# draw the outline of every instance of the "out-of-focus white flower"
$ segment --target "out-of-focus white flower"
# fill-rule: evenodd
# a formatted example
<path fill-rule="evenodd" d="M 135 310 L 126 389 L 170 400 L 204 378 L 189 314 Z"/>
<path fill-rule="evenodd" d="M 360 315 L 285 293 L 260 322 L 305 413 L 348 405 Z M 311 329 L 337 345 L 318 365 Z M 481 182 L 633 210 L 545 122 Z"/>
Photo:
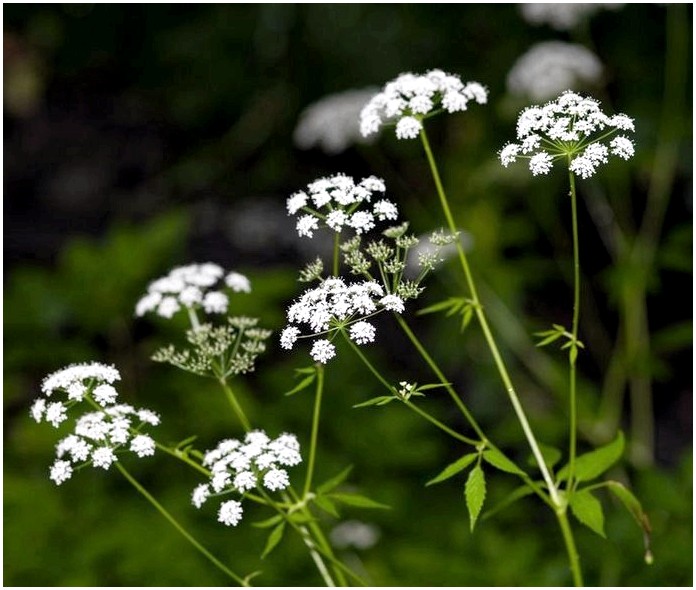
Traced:
<path fill-rule="evenodd" d="M 569 161 L 569 170 L 583 178 L 591 177 L 600 165 L 607 163 L 609 153 L 627 159 L 634 154 L 633 142 L 624 136 L 615 137 L 609 145 L 611 150 L 602 142 L 618 131 L 634 131 L 634 124 L 631 118 L 623 114 L 608 116 L 601 111 L 599 102 L 591 98 L 582 96 L 571 91 L 566 91 L 555 100 L 541 106 L 532 106 L 522 111 L 517 122 L 517 137 L 520 143 L 510 143 L 499 152 L 500 162 L 506 167 L 520 158 L 529 160 L 529 168 L 533 175 L 548 174 L 557 158 Z"/>
<path fill-rule="evenodd" d="M 567 89 L 576 90 L 599 84 L 604 69 L 600 61 L 591 51 L 580 45 L 556 41 L 549 41 L 535 45 L 517 60 L 507 76 L 507 87 L 510 94 L 532 98 L 536 102 L 550 99 Z"/>
<path fill-rule="evenodd" d="M 600 10 L 620 10 L 625 4 L 623 3 L 526 3 L 518 5 L 524 20 L 533 25 L 547 24 L 556 30 L 563 31 L 573 29 L 584 20 L 589 18 Z"/>
<path fill-rule="evenodd" d="M 293 135 L 295 145 L 302 149 L 317 147 L 326 153 L 332 155 L 340 153 L 356 143 L 366 143 L 370 141 L 362 136 L 360 132 L 359 116 L 363 108 L 378 91 L 377 87 L 357 90 L 351 90 L 327 96 L 307 107 L 302 113 Z"/>
<path fill-rule="evenodd" d="M 488 91 L 478 82 L 463 83 L 459 77 L 436 69 L 421 75 L 406 73 L 387 83 L 365 106 L 360 114 L 360 127 L 362 135 L 366 137 L 378 132 L 382 126 L 396 124 L 396 134 L 399 139 L 412 139 L 419 136 L 423 118 L 440 110 L 444 110 L 450 113 L 464 111 L 471 100 L 479 104 L 486 104 Z"/>
<path fill-rule="evenodd" d="M 136 317 L 152 312 L 162 317 L 170 318 L 183 309 L 193 310 L 202 308 L 207 314 L 223 314 L 227 312 L 229 301 L 228 296 L 220 290 L 228 286 L 233 292 L 251 292 L 251 286 L 248 278 L 237 272 L 226 273 L 219 265 L 212 263 L 202 263 L 174 268 L 169 274 L 154 281 L 148 287 L 148 292 L 137 302 L 135 310 Z"/>
<path fill-rule="evenodd" d="M 376 220 L 394 219 L 399 215 L 396 205 L 383 198 L 370 205 L 375 193 L 383 194 L 386 189 L 383 180 L 375 177 L 364 178 L 357 184 L 354 179 L 343 174 L 338 174 L 333 176 L 319 179 L 309 184 L 305 190 L 294 193 L 287 200 L 287 210 L 289 215 L 299 215 L 296 227 L 299 236 L 312 238 L 316 230 L 323 225 L 340 234 L 344 227 L 352 227 L 358 235 L 365 233 L 376 227 Z"/>
<path fill-rule="evenodd" d="M 252 431 L 247 433 L 243 441 L 232 439 L 223 440 L 213 449 L 204 453 L 203 464 L 211 470 L 210 483 L 198 485 L 193 491 L 191 499 L 193 505 L 199 509 L 212 495 L 228 495 L 233 492 L 242 496 L 248 491 L 260 486 L 272 491 L 285 490 L 290 484 L 288 473 L 284 468 L 301 464 L 300 445 L 295 435 L 284 433 L 272 440 L 264 431 Z M 241 501 L 232 500 L 221 504 L 218 513 L 218 520 L 228 526 L 236 526 L 241 519 L 242 513 Z"/>
<path fill-rule="evenodd" d="M 373 547 L 379 539 L 380 535 L 380 531 L 376 526 L 355 520 L 349 520 L 341 523 L 332 529 L 330 533 L 330 538 L 333 545 L 340 549 L 346 549 L 351 547 L 356 549 L 363 550 Z"/>

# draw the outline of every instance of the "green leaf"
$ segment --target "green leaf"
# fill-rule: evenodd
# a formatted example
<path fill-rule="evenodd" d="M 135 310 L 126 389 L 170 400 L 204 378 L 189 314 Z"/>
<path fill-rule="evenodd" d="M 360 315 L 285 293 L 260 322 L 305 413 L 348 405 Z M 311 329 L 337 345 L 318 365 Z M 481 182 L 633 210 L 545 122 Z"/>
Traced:
<path fill-rule="evenodd" d="M 372 398 L 364 402 L 351 406 L 354 408 L 369 407 L 367 406 L 380 405 L 378 406 L 384 405 L 396 399 L 394 396 L 377 396 L 379 397 Z"/>
<path fill-rule="evenodd" d="M 460 332 L 463 332 L 467 327 L 471 321 L 473 314 L 473 307 L 469 305 L 463 310 L 462 315 L 462 319 L 460 327 Z"/>
<path fill-rule="evenodd" d="M 300 381 L 295 387 L 284 394 L 286 396 L 290 396 L 298 392 L 307 388 L 314 381 L 316 377 L 316 373 L 312 373 L 314 374 L 309 375 Z"/>
<path fill-rule="evenodd" d="M 486 494 L 486 485 L 484 472 L 479 465 L 476 465 L 469 474 L 465 487 L 465 498 L 470 517 L 470 527 L 472 532 L 483 505 Z"/>
<path fill-rule="evenodd" d="M 554 333 L 548 336 L 536 344 L 537 347 L 542 347 L 553 342 L 562 336 L 562 334 L 557 332 L 554 332 Z"/>
<path fill-rule="evenodd" d="M 604 516 L 601 503 L 593 495 L 589 490 L 577 490 L 571 497 L 570 502 L 571 511 L 577 519 L 580 522 L 602 537 L 606 538 L 604 531 Z"/>
<path fill-rule="evenodd" d="M 348 505 L 364 508 L 386 509 L 390 509 L 390 506 L 380 503 L 361 495 L 355 494 L 349 494 L 340 493 L 336 494 L 331 494 L 329 497 Z"/>
<path fill-rule="evenodd" d="M 493 466 L 502 471 L 513 474 L 520 475 L 525 475 L 525 472 L 514 463 L 506 457 L 499 451 L 496 449 L 490 449 L 483 452 L 483 459 Z"/>
<path fill-rule="evenodd" d="M 417 312 L 417 315 L 423 315 L 427 314 L 434 313 L 446 310 L 451 309 L 450 314 L 456 312 L 459 307 L 464 304 L 464 300 L 459 298 L 449 298 L 449 299 L 439 302 L 428 307 L 422 309 Z"/>
<path fill-rule="evenodd" d="M 260 559 L 264 559 L 278 544 L 281 540 L 283 536 L 285 529 L 285 522 L 282 522 L 272 530 L 268 538 L 264 549 Z"/>
<path fill-rule="evenodd" d="M 186 447 L 191 445 L 198 437 L 198 435 L 193 435 L 181 441 L 176 445 L 175 449 L 178 450 L 184 450 L 185 448 Z"/>
<path fill-rule="evenodd" d="M 334 503 L 330 499 L 325 496 L 316 495 L 313 500 L 318 507 L 336 518 L 340 518 L 340 515 Z"/>
<path fill-rule="evenodd" d="M 419 391 L 425 391 L 433 389 L 446 387 L 451 385 L 451 383 L 442 384 L 444 383 L 439 383 L 437 384 L 428 384 L 420 386 L 418 386 L 416 390 Z"/>
<path fill-rule="evenodd" d="M 252 526 L 259 528 L 269 528 L 273 526 L 282 521 L 282 515 L 276 515 L 272 517 L 265 520 L 252 523 Z"/>
<path fill-rule="evenodd" d="M 554 447 L 540 443 L 539 442 L 538 446 L 546 465 L 551 468 L 555 466 L 562 458 L 562 452 L 558 449 Z M 527 459 L 527 463 L 532 466 L 538 466 L 536 458 L 533 454 L 530 454 Z"/>
<path fill-rule="evenodd" d="M 645 550 L 645 560 L 648 565 L 653 564 L 653 556 L 650 548 L 651 528 L 650 522 L 648 516 L 644 511 L 640 502 L 624 485 L 617 481 L 609 480 L 604 483 L 609 489 L 623 504 L 636 521 L 643 531 Z"/>
<path fill-rule="evenodd" d="M 288 514 L 289 520 L 296 524 L 305 524 L 316 521 L 316 518 L 309 514 L 309 515 L 299 511 L 295 511 Z"/>
<path fill-rule="evenodd" d="M 351 471 L 353 467 L 352 465 L 344 469 L 340 473 L 326 481 L 322 484 L 317 487 L 317 492 L 319 495 L 323 495 L 337 487 L 346 480 Z"/>
<path fill-rule="evenodd" d="M 623 435 L 620 431 L 617 438 L 611 443 L 578 457 L 575 462 L 575 479 L 578 481 L 588 481 L 597 477 L 603 473 L 619 460 L 623 453 L 624 447 L 624 439 Z M 558 474 L 559 481 L 567 479 L 568 475 L 568 467 L 567 463 Z"/>
<path fill-rule="evenodd" d="M 460 459 L 450 464 L 434 478 L 427 482 L 426 487 L 446 480 L 452 477 L 466 468 L 478 457 L 478 453 L 471 453 L 461 457 Z"/>

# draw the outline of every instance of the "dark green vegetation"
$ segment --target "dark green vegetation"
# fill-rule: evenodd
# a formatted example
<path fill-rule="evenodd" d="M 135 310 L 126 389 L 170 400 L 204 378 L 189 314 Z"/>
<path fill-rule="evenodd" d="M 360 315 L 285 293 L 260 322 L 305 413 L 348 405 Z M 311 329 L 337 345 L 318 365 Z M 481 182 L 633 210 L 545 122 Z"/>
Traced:
<path fill-rule="evenodd" d="M 526 24 L 514 6 L 486 5 L 151 5 L 6 5 L 5 17 L 4 578 L 5 585 L 224 585 L 228 581 L 189 547 L 115 472 L 84 471 L 58 489 L 47 478 L 57 432 L 31 422 L 27 411 L 43 376 L 69 363 L 96 360 L 115 364 L 123 373 L 122 397 L 163 414 L 159 437 L 174 442 L 198 433 L 200 449 L 237 433 L 220 392 L 211 384 L 147 360 L 160 345 L 181 339 L 182 323 L 133 319 L 133 307 L 149 281 L 177 265 L 209 260 L 250 276 L 255 294 L 233 299 L 232 313 L 257 315 L 268 328 L 283 328 L 285 305 L 300 292 L 296 272 L 312 255 L 298 243 L 284 209 L 285 197 L 320 176 L 341 172 L 361 177 L 377 173 L 418 233 L 443 225 L 425 158 L 416 142 L 398 142 L 387 132 L 377 143 L 330 156 L 293 147 L 292 132 L 302 108 L 330 93 L 382 84 L 404 71 L 420 72 L 437 67 L 489 86 L 490 105 L 432 120 L 429 132 L 457 220 L 475 239 L 470 257 L 493 328 L 541 441 L 565 449 L 566 358 L 552 347 L 535 349 L 530 335 L 555 323 L 570 324 L 572 267 L 566 178 L 561 174 L 532 179 L 522 164 L 504 171 L 495 154 L 512 137 L 517 113 L 527 102 L 505 95 L 505 76 L 518 56 L 539 40 L 563 39 L 589 46 L 605 64 L 606 87 L 594 92 L 607 112 L 622 111 L 635 118 L 637 153 L 632 161 L 612 163 L 590 180 L 579 182 L 583 300 L 580 334 L 587 351 L 579 359 L 580 452 L 611 441 L 621 427 L 631 449 L 611 477 L 629 483 L 652 520 L 654 565 L 644 565 L 642 533 L 613 497 L 602 494 L 608 541 L 574 523 L 588 585 L 692 585 L 692 331 L 691 6 L 630 5 L 616 12 L 600 12 L 572 34 Z M 491 472 L 484 511 L 471 535 L 461 477 L 425 489 L 425 484 L 464 452 L 399 405 L 351 409 L 382 391 L 345 347 L 328 366 L 317 470 L 318 482 L 354 464 L 351 480 L 372 498 L 393 506 L 391 511 L 344 510 L 344 516 L 371 522 L 382 531 L 375 548 L 346 555 L 346 561 L 375 585 L 555 585 L 568 583 L 567 562 L 553 517 L 527 497 L 488 519 L 485 512 L 517 485 L 515 478 Z M 164 456 L 129 462 L 129 467 L 170 510 L 237 572 L 263 569 L 262 585 L 316 585 L 321 582 L 301 545 L 289 537 L 267 560 L 259 561 L 266 533 L 247 524 L 233 531 L 216 523 L 212 510 L 194 511 L 188 499 L 197 477 Z M 413 324 L 495 441 L 521 464 L 527 449 L 475 321 L 461 337 L 458 325 L 441 315 L 415 317 Z M 308 440 L 311 408 L 309 390 L 286 399 L 295 368 L 307 365 L 306 349 L 286 355 L 276 344 L 257 363 L 258 371 L 236 384 L 254 422 L 273 434 L 287 429 Z M 364 349 L 392 380 L 433 381 L 393 322 L 381 322 L 377 344 Z M 459 293 L 457 268 L 443 267 L 411 312 Z M 451 424 L 457 417 L 438 389 L 419 399 Z"/>

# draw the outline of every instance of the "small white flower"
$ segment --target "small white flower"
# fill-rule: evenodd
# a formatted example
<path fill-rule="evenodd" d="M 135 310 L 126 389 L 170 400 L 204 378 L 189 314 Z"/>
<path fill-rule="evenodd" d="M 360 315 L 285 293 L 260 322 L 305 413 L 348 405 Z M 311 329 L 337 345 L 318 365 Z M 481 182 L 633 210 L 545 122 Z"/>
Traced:
<path fill-rule="evenodd" d="M 136 316 L 140 317 L 146 314 L 146 313 L 154 311 L 158 306 L 162 298 L 162 294 L 158 292 L 151 292 L 141 298 L 136 305 Z"/>
<path fill-rule="evenodd" d="M 46 406 L 46 410 L 45 417 L 46 421 L 56 428 L 63 422 L 67 419 L 66 408 L 62 402 L 51 402 Z"/>
<path fill-rule="evenodd" d="M 72 468 L 69 462 L 61 460 L 57 460 L 52 466 L 50 470 L 50 479 L 54 481 L 57 486 L 61 484 L 72 476 Z"/>
<path fill-rule="evenodd" d="M 181 290 L 179 297 L 179 301 L 185 306 L 190 307 L 196 304 L 200 304 L 202 300 L 203 296 L 201 289 L 195 286 L 189 286 Z"/>
<path fill-rule="evenodd" d="M 630 159 L 634 155 L 635 151 L 633 142 L 624 136 L 616 136 L 610 143 L 612 154 L 616 155 L 626 160 Z"/>
<path fill-rule="evenodd" d="M 176 298 L 168 296 L 163 298 L 157 308 L 157 314 L 168 319 L 170 319 L 175 313 L 179 311 L 180 306 Z"/>
<path fill-rule="evenodd" d="M 137 435 L 131 440 L 130 450 L 136 453 L 139 457 L 152 456 L 155 452 L 155 442 L 150 436 L 144 435 Z"/>
<path fill-rule="evenodd" d="M 352 215 L 349 221 L 349 225 L 355 229 L 357 234 L 366 233 L 375 227 L 374 218 L 371 213 L 364 211 L 358 211 Z"/>
<path fill-rule="evenodd" d="M 365 321 L 360 321 L 350 326 L 350 337 L 358 344 L 362 345 L 374 341 L 376 331 L 373 325 Z"/>
<path fill-rule="evenodd" d="M 223 502 L 220 506 L 218 514 L 218 521 L 228 526 L 236 526 L 242 518 L 243 511 L 241 503 L 234 500 Z"/>
<path fill-rule="evenodd" d="M 227 286 L 231 288 L 233 292 L 241 292 L 250 293 L 252 289 L 251 288 L 251 284 L 248 278 L 240 273 L 234 272 L 229 272 L 225 278 L 225 282 Z"/>
<path fill-rule="evenodd" d="M 553 161 L 551 156 L 548 152 L 541 151 L 530 158 L 529 164 L 529 168 L 533 175 L 546 174 L 551 170 Z"/>
<path fill-rule="evenodd" d="M 90 363 L 72 365 L 48 375 L 42 382 L 41 389 L 44 394 L 48 397 L 56 390 L 68 391 L 71 385 L 75 383 L 85 384 L 83 382 L 93 380 L 99 382 L 105 382 L 110 384 L 116 381 L 120 380 L 120 374 L 114 367 L 95 362 Z"/>
<path fill-rule="evenodd" d="M 297 339 L 300 334 L 300 330 L 293 326 L 289 326 L 282 331 L 280 341 L 281 347 L 288 350 L 292 349 Z"/>
<path fill-rule="evenodd" d="M 402 298 L 398 296 L 393 294 L 389 294 L 380 299 L 380 304 L 382 304 L 387 310 L 396 312 L 400 314 L 404 311 L 405 307 L 404 302 Z"/>
<path fill-rule="evenodd" d="M 400 119 L 396 126 L 396 135 L 398 139 L 412 139 L 418 137 L 419 133 L 422 128 L 422 124 L 418 119 L 408 116 Z"/>
<path fill-rule="evenodd" d="M 108 384 L 101 384 L 94 389 L 92 394 L 96 402 L 103 406 L 114 404 L 118 395 L 116 389 L 112 386 Z"/>
<path fill-rule="evenodd" d="M 229 473 L 225 471 L 218 471 L 213 474 L 211 481 L 211 485 L 214 491 L 217 493 L 221 492 L 230 482 L 231 477 Z"/>
<path fill-rule="evenodd" d="M 100 447 L 92 452 L 92 463 L 94 467 L 100 467 L 104 469 L 104 470 L 108 470 L 112 463 L 117 460 L 115 455 L 113 451 L 110 447 Z"/>
<path fill-rule="evenodd" d="M 331 342 L 325 339 L 315 340 L 309 355 L 316 361 L 325 364 L 332 358 L 335 356 L 335 347 Z"/>
<path fill-rule="evenodd" d="M 249 471 L 241 471 L 234 477 L 233 484 L 238 491 L 243 493 L 256 487 L 256 477 L 253 472 Z"/>
<path fill-rule="evenodd" d="M 505 146 L 499 153 L 499 155 L 502 165 L 506 167 L 510 164 L 515 162 L 518 155 L 520 151 L 520 145 L 510 143 Z"/>
<path fill-rule="evenodd" d="M 318 220 L 315 216 L 307 214 L 298 219 L 296 227 L 299 236 L 305 236 L 311 238 L 313 237 L 314 233 L 318 228 Z"/>
<path fill-rule="evenodd" d="M 335 231 L 340 232 L 343 226 L 347 223 L 349 219 L 343 210 L 334 210 L 327 216 L 326 221 L 327 226 Z"/>
<path fill-rule="evenodd" d="M 68 399 L 71 400 L 78 401 L 82 400 L 87 388 L 83 383 L 79 381 L 75 381 L 68 386 L 66 390 L 68 394 Z"/>
<path fill-rule="evenodd" d="M 37 398 L 33 403 L 30 410 L 30 413 L 33 419 L 38 423 L 42 421 L 46 408 L 46 400 L 42 398 Z"/>
<path fill-rule="evenodd" d="M 218 314 L 226 313 L 230 299 L 224 293 L 217 291 L 211 291 L 206 294 L 202 303 L 204 309 L 206 313 L 220 313 Z"/>
<path fill-rule="evenodd" d="M 271 469 L 264 475 L 263 482 L 265 487 L 271 491 L 275 491 L 285 489 L 289 484 L 289 478 L 287 472 L 281 469 Z"/>
<path fill-rule="evenodd" d="M 386 200 L 379 200 L 374 205 L 374 215 L 377 216 L 380 221 L 389 220 L 396 220 L 398 216 L 398 211 L 396 205 L 390 201 Z"/>
<path fill-rule="evenodd" d="M 206 502 L 210 495 L 210 490 L 207 484 L 199 484 L 194 490 L 192 494 L 192 503 L 196 508 L 200 509 L 202 505 Z"/>
<path fill-rule="evenodd" d="M 301 209 L 307 205 L 308 201 L 308 197 L 306 193 L 302 191 L 299 191 L 290 196 L 287 200 L 287 210 L 290 215 L 294 215 Z"/>

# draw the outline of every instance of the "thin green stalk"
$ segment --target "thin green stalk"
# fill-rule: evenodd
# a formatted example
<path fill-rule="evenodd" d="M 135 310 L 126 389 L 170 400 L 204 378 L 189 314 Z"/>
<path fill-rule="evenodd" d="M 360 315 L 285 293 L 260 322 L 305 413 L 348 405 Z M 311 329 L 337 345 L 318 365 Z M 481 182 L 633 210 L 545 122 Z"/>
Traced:
<path fill-rule="evenodd" d="M 116 466 L 123 475 L 136 489 L 140 493 L 152 504 L 154 508 L 172 524 L 182 536 L 184 536 L 191 544 L 213 564 L 240 585 L 246 587 L 251 586 L 248 582 L 237 575 L 228 568 L 214 556 L 193 537 L 133 476 L 124 468 L 120 462 L 116 462 Z"/>
<path fill-rule="evenodd" d="M 306 498 L 311 489 L 314 470 L 317 442 L 319 424 L 324 383 L 324 365 L 318 364 L 316 369 L 317 377 L 317 381 L 311 431 L 310 448 L 308 462 L 307 472 L 304 486 L 303 497 Z"/>
<path fill-rule="evenodd" d="M 438 428 L 453 437 L 467 444 L 474 446 L 478 446 L 481 441 L 477 441 L 460 434 L 447 426 L 438 420 L 430 414 L 413 403 L 406 399 L 400 399 L 406 406 L 433 424 Z M 342 333 L 344 337 L 356 354 L 373 374 L 385 387 L 391 393 L 393 393 L 393 388 L 382 376 L 367 358 L 357 345 L 344 333 Z"/>
<path fill-rule="evenodd" d="M 248 432 L 251 430 L 251 426 L 247 417 L 237 399 L 236 396 L 225 379 L 219 379 L 219 382 L 225 393 L 229 403 L 245 431 Z"/>
<path fill-rule="evenodd" d="M 336 232 L 334 236 L 333 247 L 333 267 L 332 265 L 333 275 L 331 276 L 338 276 L 339 268 L 339 263 L 340 241 L 340 233 Z"/>
<path fill-rule="evenodd" d="M 572 216 L 573 256 L 574 277 L 572 335 L 571 345 L 569 355 L 570 370 L 569 401 L 570 430 L 569 435 L 569 465 L 567 488 L 568 494 L 572 493 L 577 445 L 577 414 L 576 391 L 576 373 L 577 341 L 580 307 L 580 277 L 579 242 L 577 212 L 577 200 L 574 174 L 569 170 L 570 191 Z"/>
<path fill-rule="evenodd" d="M 571 527 L 565 509 L 562 511 L 557 511 L 556 514 L 563 536 L 567 552 L 574 584 L 575 587 L 583 587 L 583 581 L 578 552 L 575 543 Z"/>
<path fill-rule="evenodd" d="M 474 306 L 476 315 L 500 376 L 526 438 L 547 485 L 552 499 L 556 506 L 561 506 L 562 502 L 539 447 L 536 439 L 508 373 L 507 369 L 500 354 L 486 319 L 461 242 L 456 240 L 459 259 L 462 267 Z M 424 127 L 422 127 L 420 135 L 436 187 L 439 199 L 450 230 L 456 234 L 457 228 L 450 210 L 448 202 Z"/>

